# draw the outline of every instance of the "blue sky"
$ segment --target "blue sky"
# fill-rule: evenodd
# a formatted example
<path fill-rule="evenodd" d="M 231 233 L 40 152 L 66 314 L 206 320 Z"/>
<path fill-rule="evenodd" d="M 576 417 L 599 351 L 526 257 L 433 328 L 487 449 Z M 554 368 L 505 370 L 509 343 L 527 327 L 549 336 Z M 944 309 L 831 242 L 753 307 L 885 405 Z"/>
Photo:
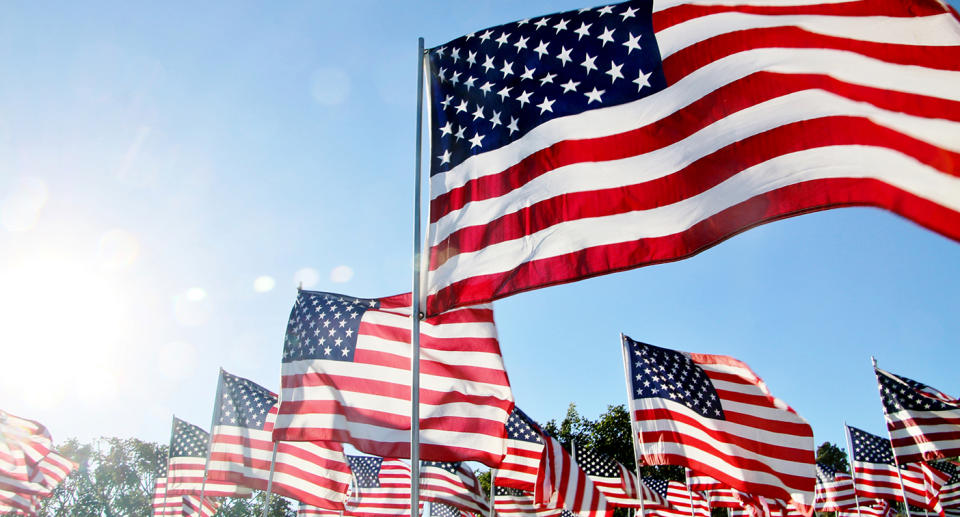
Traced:
<path fill-rule="evenodd" d="M 4 4 L 0 9 L 0 334 L 5 374 L 0 379 L 1 408 L 46 423 L 57 440 L 108 435 L 167 442 L 171 413 L 208 428 L 218 366 L 278 390 L 282 337 L 297 285 L 369 298 L 410 290 L 417 36 L 433 46 L 484 27 L 586 5 L 573 1 L 532 2 L 389 2 L 177 3 Z M 751 365 L 775 393 L 811 422 L 818 441 L 842 441 L 842 421 L 883 434 L 882 414 L 868 358 L 875 354 L 881 366 L 959 396 L 960 245 L 877 209 L 857 208 L 811 214 L 753 229 L 693 258 L 518 295 L 495 303 L 503 353 L 518 404 L 537 420 L 561 417 L 571 401 L 589 418 L 626 399 L 618 333 L 661 346 L 737 357 Z"/>

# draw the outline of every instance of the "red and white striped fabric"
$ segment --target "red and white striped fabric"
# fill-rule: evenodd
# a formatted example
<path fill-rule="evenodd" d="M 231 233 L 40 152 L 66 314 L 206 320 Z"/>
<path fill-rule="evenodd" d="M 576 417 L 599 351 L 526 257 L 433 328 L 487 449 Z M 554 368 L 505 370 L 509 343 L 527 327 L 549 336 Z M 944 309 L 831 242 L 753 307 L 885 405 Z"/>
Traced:
<path fill-rule="evenodd" d="M 483 302 L 535 288 L 690 256 L 755 225 L 794 215 L 841 206 L 866 205 L 887 209 L 953 239 L 960 239 L 960 114 L 958 89 L 960 54 L 960 25 L 945 3 L 932 0 L 781 1 L 777 0 L 663 0 L 653 2 L 652 25 L 659 51 L 666 88 L 639 99 L 594 110 L 546 121 L 511 143 L 472 156 L 450 168 L 435 171 L 431 179 L 429 309 L 431 314 L 459 305 Z M 499 114 L 504 122 L 521 112 L 523 102 L 510 102 Z M 606 48 L 612 53 L 631 43 L 625 29 Z M 557 61 L 560 43 L 555 41 L 543 63 Z M 618 14 L 643 3 L 607 6 Z M 606 88 L 634 88 L 637 82 L 627 79 Z M 490 121 L 476 127 L 476 136 L 489 130 Z M 609 63 L 614 55 L 599 54 L 597 62 Z M 511 38 L 502 52 L 516 52 Z M 574 60 L 584 58 L 574 46 Z M 559 15 L 572 20 L 576 11 Z"/>
<path fill-rule="evenodd" d="M 192 495 L 182 496 L 182 515 L 185 517 L 213 517 L 217 512 L 220 506 L 219 502 L 209 497 L 204 497 L 201 505 L 201 497 Z"/>
<path fill-rule="evenodd" d="M 836 512 L 844 508 L 857 507 L 857 500 L 854 492 L 853 477 L 848 473 L 838 472 L 826 465 L 817 462 L 817 477 L 815 509 L 821 512 Z"/>
<path fill-rule="evenodd" d="M 534 494 L 529 492 L 507 487 L 495 486 L 494 495 L 494 504 L 495 512 L 504 517 L 524 517 L 528 516 L 545 517 L 555 517 L 563 513 L 562 509 L 556 508 L 548 508 L 537 504 L 534 498 Z"/>
<path fill-rule="evenodd" d="M 575 442 L 571 444 L 574 460 L 604 496 L 609 504 L 616 507 L 635 508 L 652 505 L 664 505 L 665 501 L 645 484 L 641 487 L 635 474 L 615 460 L 591 450 L 578 447 Z M 642 492 L 643 503 L 639 498 Z"/>
<path fill-rule="evenodd" d="M 31 420 L 25 419 L 0 410 L 0 489 L 18 493 L 23 496 L 33 496 L 46 497 L 78 466 L 52 449 L 52 439 L 49 432 L 43 425 Z"/>
<path fill-rule="evenodd" d="M 693 491 L 703 493 L 708 503 L 711 508 L 737 508 L 742 506 L 743 494 L 722 484 L 718 481 L 706 476 L 696 474 L 686 468 L 686 482 L 689 489 Z"/>
<path fill-rule="evenodd" d="M 931 461 L 960 455 L 960 401 L 922 383 L 875 368 L 887 426 L 896 457 L 901 464 L 923 461 Z"/>
<path fill-rule="evenodd" d="M 815 483 L 813 434 L 809 424 L 785 403 L 772 395 L 765 384 L 746 364 L 727 356 L 680 352 L 637 342 L 624 335 L 623 348 L 632 394 L 630 401 L 632 426 L 637 439 L 640 464 L 661 465 L 682 465 L 742 492 L 771 499 L 792 500 L 808 506 L 813 504 Z"/>
<path fill-rule="evenodd" d="M 585 517 L 613 517 L 613 507 L 609 505 L 605 497 L 557 440 L 543 433 L 544 451 L 538 474 L 536 489 L 534 493 L 535 501 L 538 505 L 565 509 Z"/>
<path fill-rule="evenodd" d="M 273 467 L 272 492 L 280 496 L 292 498 L 304 503 L 338 510 L 342 509 L 349 489 L 351 475 L 341 444 L 326 442 L 272 442 L 272 435 L 278 412 L 277 396 L 256 383 L 221 370 L 219 393 L 221 398 L 216 404 L 210 460 L 208 467 L 208 481 L 226 481 L 259 490 L 266 490 L 270 476 L 274 445 L 277 451 Z"/>
<path fill-rule="evenodd" d="M 669 506 L 661 506 L 653 507 L 651 513 L 657 517 L 710 517 L 710 509 L 707 501 L 702 493 L 695 491 L 691 492 L 684 483 L 676 481 L 670 481 L 667 483 L 666 500 Z"/>
<path fill-rule="evenodd" d="M 486 516 L 489 512 L 489 504 L 478 480 L 469 466 L 462 462 L 452 463 L 423 461 L 421 465 L 420 474 L 420 495 L 423 500 L 445 504 L 469 512 Z"/>
<path fill-rule="evenodd" d="M 206 469 L 209 434 L 199 427 L 184 421 L 174 416 L 168 459 L 166 492 L 168 496 L 204 495 L 204 497 L 247 497 L 252 493 L 251 489 L 230 481 L 217 481 L 206 479 L 204 474 Z"/>
<path fill-rule="evenodd" d="M 303 503 L 300 503 L 297 512 L 298 517 L 304 516 L 321 517 L 341 517 L 341 511 L 326 509 L 317 507 Z"/>
<path fill-rule="evenodd" d="M 0 489 L 0 514 L 4 515 L 11 514 L 15 515 L 36 516 L 39 506 L 39 502 L 36 496 L 28 495 L 11 491 Z"/>
<path fill-rule="evenodd" d="M 515 406 L 505 426 L 507 434 L 506 447 L 506 453 L 501 463 L 495 471 L 496 485 L 532 492 L 535 491 L 537 476 L 544 448 L 540 427 L 522 411 Z"/>
<path fill-rule="evenodd" d="M 837 513 L 838 517 L 889 517 L 897 514 L 890 505 L 886 501 L 878 500 L 872 504 L 859 507 L 859 512 L 857 508 L 843 510 Z"/>
<path fill-rule="evenodd" d="M 410 294 L 378 299 L 361 299 L 330 293 L 301 291 L 290 316 L 284 347 L 281 400 L 274 441 L 329 441 L 353 444 L 358 450 L 383 457 L 409 458 L 410 436 Z M 435 461 L 476 461 L 496 467 L 504 457 L 506 433 L 503 427 L 513 407 L 513 396 L 504 367 L 490 306 L 463 308 L 421 322 L 420 397 L 420 458 Z"/>
<path fill-rule="evenodd" d="M 346 502 L 344 516 L 384 517 L 389 516 L 410 516 L 411 467 L 402 460 L 363 456 L 348 456 L 348 461 L 354 476 L 353 490 Z"/>

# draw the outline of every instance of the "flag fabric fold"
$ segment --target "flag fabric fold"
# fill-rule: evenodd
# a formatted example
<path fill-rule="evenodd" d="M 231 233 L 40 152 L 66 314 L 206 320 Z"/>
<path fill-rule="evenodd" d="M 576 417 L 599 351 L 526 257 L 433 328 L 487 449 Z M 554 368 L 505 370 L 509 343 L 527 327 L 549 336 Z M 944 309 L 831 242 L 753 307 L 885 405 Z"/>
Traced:
<path fill-rule="evenodd" d="M 756 496 L 795 502 L 807 506 L 813 505 L 815 482 L 813 434 L 809 424 L 786 404 L 772 395 L 763 382 L 746 364 L 727 356 L 680 352 L 637 342 L 624 335 L 623 344 L 631 395 L 630 401 L 633 431 L 637 439 L 640 464 L 663 465 L 682 465 L 716 480 L 731 488 Z"/>
<path fill-rule="evenodd" d="M 641 508 L 640 498 L 643 497 L 643 505 L 661 505 L 665 503 L 658 494 L 645 485 L 641 486 L 635 474 L 614 459 L 591 450 L 571 443 L 574 462 L 579 466 L 612 506 L 630 508 Z"/>
<path fill-rule="evenodd" d="M 875 367 L 884 414 L 896 457 L 901 464 L 923 461 L 930 461 L 960 455 L 960 401 L 926 385 Z"/>
<path fill-rule="evenodd" d="M 544 451 L 538 472 L 536 489 L 534 493 L 536 503 L 541 506 L 561 508 L 584 517 L 613 517 L 613 508 L 589 477 L 584 473 L 558 440 L 542 433 L 541 437 L 544 442 Z"/>
<path fill-rule="evenodd" d="M 816 464 L 817 474 L 815 510 L 822 512 L 837 512 L 843 509 L 856 508 L 856 497 L 854 491 L 853 479 L 850 474 L 839 472 L 827 465 L 819 462 Z"/>
<path fill-rule="evenodd" d="M 444 462 L 422 461 L 420 471 L 420 495 L 423 500 L 450 506 L 469 512 L 486 516 L 489 511 L 489 505 L 478 480 L 469 466 L 461 462 Z"/>
<path fill-rule="evenodd" d="M 321 441 L 349 443 L 361 451 L 383 457 L 409 458 L 410 406 L 411 303 L 409 294 L 377 299 L 362 299 L 332 293 L 300 291 L 290 316 L 284 344 L 280 406 L 273 439 L 279 441 Z M 420 458 L 435 461 L 476 461 L 495 467 L 504 457 L 506 435 L 504 425 L 513 407 L 513 396 L 500 352 L 492 310 L 488 305 L 459 309 L 421 322 L 420 397 Z"/>
<path fill-rule="evenodd" d="M 428 51 L 431 130 L 429 257 L 426 292 L 428 314 L 592 276 L 689 257 L 758 224 L 818 210 L 859 205 L 881 207 L 955 240 L 960 239 L 960 99 L 955 86 L 960 78 L 960 24 L 945 3 L 934 0 L 858 0 L 843 2 L 753 0 L 749 2 L 641 0 L 542 16 L 471 33 Z"/>

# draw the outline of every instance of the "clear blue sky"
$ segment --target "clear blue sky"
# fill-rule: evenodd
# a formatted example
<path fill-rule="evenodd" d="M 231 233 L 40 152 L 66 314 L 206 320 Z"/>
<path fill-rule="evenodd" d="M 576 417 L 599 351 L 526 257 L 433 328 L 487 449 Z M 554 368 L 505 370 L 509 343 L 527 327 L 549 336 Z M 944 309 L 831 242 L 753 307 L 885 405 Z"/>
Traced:
<path fill-rule="evenodd" d="M 586 5 L 566 0 L 551 2 L 458 2 L 64 3 L 54 7 L 26 2 L 0 6 L 0 356 L 0 408 L 46 423 L 57 441 L 106 435 L 168 441 L 171 413 L 209 428 L 218 366 L 278 390 L 282 337 L 299 279 L 306 287 L 374 298 L 410 290 L 417 36 L 433 46 L 486 26 Z M 883 418 L 868 357 L 875 354 L 881 366 L 960 396 L 960 245 L 877 209 L 843 209 L 803 216 L 753 229 L 694 258 L 519 295 L 495 303 L 503 352 L 518 404 L 539 421 L 562 416 L 571 401 L 589 418 L 626 399 L 618 334 L 676 349 L 732 355 L 750 364 L 776 394 L 811 422 L 818 441 L 842 441 L 842 421 L 883 434 Z"/>

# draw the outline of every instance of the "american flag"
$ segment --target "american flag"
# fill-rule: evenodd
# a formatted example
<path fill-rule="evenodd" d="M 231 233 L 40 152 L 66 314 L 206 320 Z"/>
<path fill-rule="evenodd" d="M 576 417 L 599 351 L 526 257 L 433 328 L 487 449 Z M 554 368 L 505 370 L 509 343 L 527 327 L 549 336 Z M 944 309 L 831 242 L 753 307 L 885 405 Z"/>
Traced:
<path fill-rule="evenodd" d="M 361 299 L 332 293 L 301 291 L 290 315 L 284 347 L 280 412 L 274 432 L 274 440 L 330 441 L 353 444 L 360 451 L 384 457 L 410 457 L 410 294 L 378 299 Z M 513 406 L 513 398 L 501 354 L 490 306 L 463 308 L 421 322 L 420 399 L 420 458 L 437 461 L 476 461 L 495 467 L 504 456 L 506 434 L 503 428 Z"/>
<path fill-rule="evenodd" d="M 277 415 L 278 403 L 275 394 L 252 381 L 221 371 L 218 406 L 213 431 L 212 449 L 208 472 L 208 481 L 224 481 L 260 490 L 266 490 L 271 469 L 274 445 L 272 434 Z M 309 504 L 339 510 L 347 496 L 351 475 L 341 444 L 326 442 L 278 442 L 276 458 L 273 465 L 273 493 Z"/>
<path fill-rule="evenodd" d="M 889 440 L 866 432 L 851 426 L 847 426 L 853 450 L 853 470 L 856 492 L 861 499 L 884 499 L 904 501 L 892 448 Z M 925 474 L 924 469 L 928 467 L 915 464 L 909 464 L 900 469 L 908 504 L 923 508 L 934 509 L 936 496 L 943 484 L 948 480 L 950 476 L 932 468 Z"/>
<path fill-rule="evenodd" d="M 877 500 L 872 504 L 856 508 L 843 510 L 837 513 L 838 517 L 891 517 L 896 514 L 892 507 L 885 500 Z"/>
<path fill-rule="evenodd" d="M 926 460 L 928 461 L 960 455 L 960 400 L 956 400 L 929 386 L 895 374 L 876 368 L 876 372 L 888 430 L 894 447 L 894 453 L 901 464 Z"/>
<path fill-rule="evenodd" d="M 774 397 L 763 382 L 746 364 L 727 356 L 685 353 L 641 343 L 623 336 L 624 356 L 628 364 L 632 396 L 630 400 L 633 429 L 637 434 L 642 464 L 681 465 L 717 480 L 729 487 L 751 494 L 775 499 L 794 500 L 803 505 L 813 505 L 815 478 L 812 428 L 783 401 Z"/>
<path fill-rule="evenodd" d="M 690 256 L 752 226 L 797 214 L 838 206 L 867 205 L 888 209 L 954 239 L 960 238 L 960 185 L 956 142 L 960 141 L 956 66 L 960 27 L 944 3 L 934 1 L 858 0 L 844 2 L 753 0 L 642 0 L 536 17 L 469 34 L 430 50 L 431 154 L 428 313 L 434 314 L 455 306 L 484 302 L 522 291 L 596 275 Z"/>
<path fill-rule="evenodd" d="M 434 501 L 429 506 L 429 513 L 430 517 L 471 517 L 475 515 L 465 511 L 458 507 L 445 504 Z"/>
<path fill-rule="evenodd" d="M 574 442 L 572 445 L 574 460 L 611 505 L 619 507 L 640 508 L 641 504 L 639 498 L 642 491 L 644 505 L 653 505 L 664 504 L 658 493 L 643 485 L 642 490 L 635 474 L 614 459 L 587 448 L 579 447 Z"/>
<path fill-rule="evenodd" d="M 840 472 L 818 461 L 816 465 L 817 471 L 817 479 L 815 509 L 821 512 L 836 512 L 844 508 L 857 507 L 857 502 L 854 491 L 853 479 L 849 474 Z"/>
<path fill-rule="evenodd" d="M 514 488 L 531 492 L 535 490 L 537 475 L 544 447 L 540 427 L 521 410 L 515 406 L 508 419 L 505 428 L 507 435 L 507 448 L 505 457 L 497 468 L 496 477 L 496 484 L 501 486 Z"/>
<path fill-rule="evenodd" d="M 686 468 L 686 484 L 689 490 L 703 493 L 711 508 L 737 508 L 742 506 L 744 498 L 742 492 L 733 489 L 708 476 L 696 474 Z"/>
<path fill-rule="evenodd" d="M 297 514 L 298 517 L 306 516 L 321 517 L 341 517 L 341 512 L 336 510 L 332 510 L 309 505 L 301 502 L 298 507 Z"/>
<path fill-rule="evenodd" d="M 28 495 L 0 488 L 0 514 L 5 515 L 10 514 L 17 515 L 36 516 L 39 506 L 38 496 Z"/>
<path fill-rule="evenodd" d="M 613 517 L 613 507 L 609 505 L 605 497 L 577 464 L 557 439 L 543 433 L 544 451 L 538 472 L 536 489 L 534 493 L 536 504 L 566 509 L 583 517 Z"/>
<path fill-rule="evenodd" d="M 931 462 L 931 466 L 951 476 L 941 489 L 940 496 L 940 502 L 947 514 L 960 514 L 960 469 L 955 462 Z"/>
<path fill-rule="evenodd" d="M 203 497 L 201 505 L 201 497 L 194 495 L 184 495 L 182 498 L 182 515 L 194 517 L 213 517 L 217 512 L 220 506 L 219 502 L 209 497 Z"/>
<path fill-rule="evenodd" d="M 16 504 L 20 504 L 34 496 L 45 497 L 51 494 L 54 488 L 64 480 L 78 465 L 53 450 L 51 434 L 43 425 L 35 421 L 22 418 L 0 410 L 0 490 L 17 493 L 20 497 L 15 498 Z"/>
<path fill-rule="evenodd" d="M 564 511 L 558 508 L 549 508 L 542 505 L 538 505 L 535 501 L 533 493 L 513 488 L 498 486 L 494 484 L 494 504 L 495 512 L 503 517 L 513 517 L 530 516 L 534 515 L 538 517 L 557 517 Z"/>
<path fill-rule="evenodd" d="M 174 416 L 173 421 L 173 429 L 170 442 L 167 478 L 167 495 L 198 495 L 202 492 L 205 497 L 245 497 L 250 495 L 251 490 L 232 482 L 205 480 L 204 475 L 206 464 L 209 436 L 207 432 Z"/>
<path fill-rule="evenodd" d="M 667 505 L 653 507 L 649 513 L 657 517 L 710 517 L 710 510 L 707 501 L 702 493 L 689 490 L 686 485 L 682 482 L 651 478 L 644 478 L 645 483 L 659 493 Z"/>
<path fill-rule="evenodd" d="M 380 517 L 389 516 L 410 515 L 411 468 L 403 460 L 366 456 L 347 456 L 348 462 L 354 477 L 354 490 L 347 501 L 344 515 Z"/>
<path fill-rule="evenodd" d="M 470 467 L 462 462 L 444 462 L 422 461 L 420 472 L 420 492 L 422 500 L 451 505 L 467 512 L 476 513 L 486 516 L 489 511 L 489 504 L 479 482 Z"/>

